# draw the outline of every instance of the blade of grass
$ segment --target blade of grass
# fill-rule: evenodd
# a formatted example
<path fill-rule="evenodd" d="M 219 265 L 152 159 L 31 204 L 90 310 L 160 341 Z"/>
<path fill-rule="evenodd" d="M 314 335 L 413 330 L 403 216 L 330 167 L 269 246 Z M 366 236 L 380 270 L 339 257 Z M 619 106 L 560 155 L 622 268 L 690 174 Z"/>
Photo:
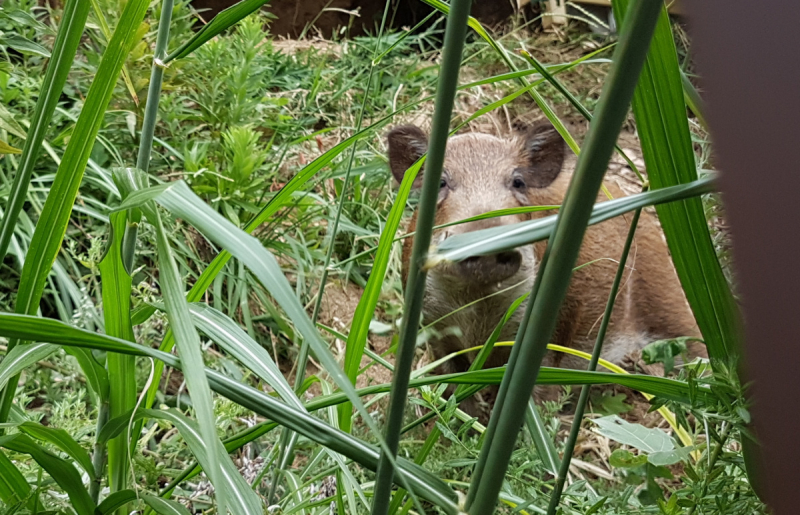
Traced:
<path fill-rule="evenodd" d="M 29 497 L 31 489 L 25 477 L 17 468 L 11 460 L 6 456 L 4 452 L 0 452 L 0 500 L 7 506 L 12 506 L 23 501 Z"/>
<path fill-rule="evenodd" d="M 106 43 L 111 39 L 112 35 L 104 14 L 97 0 L 91 0 L 92 11 L 93 10 L 97 21 Z M 121 73 L 127 89 L 134 103 L 138 106 L 139 100 L 134 86 L 133 85 L 127 65 L 123 65 Z"/>
<path fill-rule="evenodd" d="M 49 63 L 46 70 L 22 153 L 18 169 L 11 187 L 5 212 L 0 229 L 0 262 L 5 257 L 19 214 L 25 201 L 34 166 L 39 155 L 44 137 L 64 86 L 80 42 L 90 7 L 87 2 L 80 0 L 69 0 L 65 2 L 60 26 L 57 33 Z"/>
<path fill-rule="evenodd" d="M 99 264 L 101 280 L 104 322 L 104 326 L 106 334 L 134 342 L 130 304 L 132 280 L 124 266 L 122 259 L 122 248 L 123 236 L 127 227 L 127 212 L 121 212 L 110 215 L 111 231 L 106 254 Z M 114 418 L 133 409 L 137 395 L 135 357 L 111 353 L 106 357 L 106 364 L 109 375 L 108 417 Z M 108 450 L 109 488 L 114 492 L 125 489 L 127 485 L 129 469 L 128 460 L 128 444 L 123 437 L 109 443 Z M 98 425 L 98 434 L 103 428 Z"/>
<path fill-rule="evenodd" d="M 229 461 L 221 450 L 221 443 L 217 435 L 213 401 L 207 379 L 203 372 L 204 366 L 201 341 L 191 320 L 188 305 L 184 296 L 181 277 L 173 257 L 169 239 L 163 227 L 160 216 L 155 208 L 145 211 L 149 221 L 156 227 L 157 249 L 159 265 L 159 282 L 166 306 L 168 320 L 173 332 L 184 369 L 184 375 L 199 424 L 202 445 L 207 451 L 207 461 L 205 470 L 216 491 L 217 510 L 221 513 L 226 513 L 229 500 L 233 493 L 223 483 L 226 473 L 222 464 Z"/>
<path fill-rule="evenodd" d="M 163 61 L 164 66 L 173 60 L 185 57 L 214 37 L 247 16 L 254 12 L 270 0 L 242 0 L 223 10 L 218 14 L 206 25 L 188 40 L 168 55 Z"/>
<path fill-rule="evenodd" d="M 375 422 L 355 392 L 354 387 L 342 370 L 325 342 L 321 337 L 300 303 L 282 271 L 275 257 L 254 238 L 235 226 L 208 206 L 181 180 L 169 184 L 167 188 L 156 187 L 157 195 L 155 199 L 158 203 L 174 214 L 190 223 L 204 235 L 230 252 L 244 263 L 270 293 L 287 314 L 335 383 L 347 394 L 369 428 L 377 438 L 381 447 L 385 449 L 385 443 Z M 141 190 L 131 194 L 119 209 L 125 209 L 142 206 L 142 200 L 150 201 L 153 197 L 151 190 Z"/>
<path fill-rule="evenodd" d="M 143 494 L 142 496 L 142 500 L 159 515 L 191 515 L 187 508 L 180 503 L 149 495 Z"/>
<path fill-rule="evenodd" d="M 115 86 L 121 68 L 133 44 L 136 30 L 143 19 L 149 4 L 148 0 L 130 0 L 126 5 L 117 27 L 105 51 L 60 164 L 32 238 L 24 264 L 15 306 L 15 312 L 33 314 L 37 312 L 47 278 L 61 246 L 80 183 L 98 132 Z M 14 378 L 4 390 L 0 402 L 0 423 L 6 420 L 15 395 L 17 378 Z M 20 342 L 10 341 L 9 348 L 16 346 Z"/>
<path fill-rule="evenodd" d="M 711 361 L 719 360 L 734 368 L 739 364 L 741 325 L 737 307 L 717 259 L 700 199 L 688 199 L 683 201 L 657 207 L 658 216 L 665 234 L 675 267 L 706 344 Z M 690 182 L 697 178 L 692 142 L 689 130 L 677 55 L 668 16 L 665 10 L 661 14 L 633 102 L 633 108 L 651 187 L 657 189 Z M 627 18 L 626 10 L 629 0 L 613 0 L 614 12 L 620 22 Z"/>
<path fill-rule="evenodd" d="M 377 449 L 348 434 L 335 429 L 304 412 L 297 410 L 266 394 L 212 370 L 204 369 L 210 385 L 216 392 L 237 403 L 296 431 L 310 439 L 363 465 L 374 471 L 377 467 L 379 453 Z M 89 348 L 149 357 L 159 360 L 182 371 L 185 367 L 176 356 L 148 347 L 109 336 L 76 328 L 56 320 L 9 313 L 0 313 L 0 335 L 34 341 L 47 341 L 55 344 Z M 456 513 L 455 495 L 445 484 L 433 474 L 402 459 L 397 459 L 403 477 L 401 483 L 410 483 L 419 494 L 440 506 L 448 513 Z M 341 393 L 338 402 L 348 399 L 352 402 L 350 393 Z M 112 426 L 111 420 L 106 428 Z M 314 407 L 319 410 L 324 406 Z"/>
<path fill-rule="evenodd" d="M 56 456 L 34 442 L 31 438 L 24 434 L 18 433 L 0 437 L 0 446 L 18 453 L 27 454 L 53 478 L 69 497 L 73 509 L 80 515 L 93 515 L 96 506 L 83 484 L 80 475 L 71 463 Z"/>
<path fill-rule="evenodd" d="M 599 327 L 590 362 L 587 368 L 590 371 L 595 371 L 599 360 L 607 329 L 610 322 L 617 294 L 625 269 L 628 256 L 641 213 L 640 207 L 634 213 L 611 288 L 601 323 Z M 571 429 L 564 448 L 563 460 L 559 469 L 554 489 L 551 495 L 548 510 L 548 515 L 555 515 L 567 477 L 572 456 L 582 422 L 589 394 L 590 388 L 586 385 L 581 391 L 576 407 Z"/>
<path fill-rule="evenodd" d="M 458 261 L 474 255 L 491 254 L 546 239 L 550 236 L 558 218 L 555 215 L 498 228 L 483 229 L 448 238 L 432 251 L 425 265 L 429 268 L 446 261 Z M 713 178 L 705 178 L 689 183 L 646 192 L 594 204 L 589 221 L 590 226 L 648 205 L 657 205 L 712 192 L 716 186 Z"/>
<path fill-rule="evenodd" d="M 132 490 L 124 490 L 115 492 L 106 497 L 98 506 L 96 511 L 101 515 L 110 514 L 123 507 L 127 504 L 137 500 L 137 494 Z"/>
<path fill-rule="evenodd" d="M 697 90 L 691 82 L 685 72 L 680 68 L 680 74 L 683 90 L 685 103 L 694 114 L 701 126 L 706 130 L 708 130 L 708 126 L 705 117 L 706 110 L 704 101 Z"/>
<path fill-rule="evenodd" d="M 594 200 L 599 190 L 620 129 L 624 120 L 662 5 L 660 0 L 642 0 L 632 6 L 614 55 L 614 60 L 602 93 L 593 124 L 590 128 L 563 206 L 548 246 L 548 258 L 537 274 L 538 291 L 530 297 L 530 316 L 520 332 L 509 362 L 509 371 L 504 378 L 505 388 L 501 387 L 492 416 L 492 420 L 472 481 L 466 508 L 470 515 L 491 514 L 495 509 L 499 493 L 534 384 L 568 286 L 572 271 L 591 213 Z"/>
<path fill-rule="evenodd" d="M 391 459 L 397 454 L 407 396 L 407 392 L 420 321 L 427 274 L 421 267 L 430 244 L 445 155 L 451 117 L 457 88 L 471 0 L 454 0 L 453 8 L 448 14 L 430 140 L 418 210 L 416 229 L 407 283 L 402 321 L 385 432 L 386 441 L 377 470 L 372 509 L 372 515 L 384 515 L 388 513 L 395 466 Z"/>

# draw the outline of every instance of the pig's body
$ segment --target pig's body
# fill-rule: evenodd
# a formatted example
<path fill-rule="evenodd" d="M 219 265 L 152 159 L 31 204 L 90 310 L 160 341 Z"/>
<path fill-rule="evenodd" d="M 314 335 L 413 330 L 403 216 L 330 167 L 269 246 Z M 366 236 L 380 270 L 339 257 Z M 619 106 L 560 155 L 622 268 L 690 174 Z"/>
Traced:
<path fill-rule="evenodd" d="M 561 205 L 576 161 L 569 156 L 559 135 L 549 125 L 535 127 L 509 140 L 483 134 L 466 134 L 453 137 L 448 143 L 442 188 L 437 209 L 436 226 L 495 210 L 524 206 Z M 425 325 L 433 323 L 441 337 L 428 343 L 437 359 L 459 350 L 483 345 L 515 299 L 530 291 L 546 241 L 497 255 L 470 258 L 460 263 L 441 265 L 428 272 L 423 315 Z M 642 213 L 603 348 L 602 358 L 618 364 L 630 353 L 657 339 L 699 335 L 698 331 L 673 267 L 666 244 L 654 215 Z M 592 263 L 575 271 L 551 342 L 591 353 L 632 217 L 615 218 L 588 228 L 576 266 Z M 400 180 L 405 170 L 425 149 L 425 135 L 415 127 L 399 127 L 389 134 L 390 160 L 395 176 Z M 510 224 L 554 213 L 549 211 L 489 219 L 447 227 L 434 233 L 433 245 L 451 235 L 498 225 Z M 584 369 L 586 362 L 558 352 L 548 352 L 542 365 Z M 514 339 L 524 312 L 524 303 L 502 330 L 500 341 Z M 442 372 L 467 371 L 473 356 L 460 355 L 442 366 Z M 485 367 L 501 366 L 508 360 L 509 348 L 495 348 Z M 409 265 L 412 241 L 407 238 L 403 250 L 404 277 Z M 607 180 L 606 186 L 615 198 L 625 195 L 616 185 Z M 485 402 L 492 403 L 495 389 L 491 389 L 482 396 Z M 476 407 L 467 405 L 468 411 L 476 412 Z M 597 201 L 607 200 L 601 193 Z"/>

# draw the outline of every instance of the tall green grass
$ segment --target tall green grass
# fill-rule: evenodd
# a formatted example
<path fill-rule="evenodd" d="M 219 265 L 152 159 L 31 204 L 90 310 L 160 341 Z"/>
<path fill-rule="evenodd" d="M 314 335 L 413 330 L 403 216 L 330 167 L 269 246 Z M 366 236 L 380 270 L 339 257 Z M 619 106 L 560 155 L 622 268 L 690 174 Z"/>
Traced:
<path fill-rule="evenodd" d="M 245 36 L 243 71 L 265 73 L 252 61 L 252 45 L 264 44 L 260 23 L 241 20 L 266 2 L 245 0 L 224 11 L 197 33 L 170 43 L 170 29 L 187 22 L 180 3 L 161 1 L 154 55 L 147 57 L 148 91 L 134 159 L 110 173 L 90 160 L 99 147 L 110 148 L 101 130 L 123 67 L 139 45 L 149 2 L 128 0 L 121 10 L 35 225 L 21 208 L 28 198 L 34 162 L 42 146 L 87 21 L 87 3 L 68 0 L 4 213 L 0 257 L 23 225 L 31 229 L 18 282 L 15 313 L 0 312 L 0 335 L 10 341 L 0 367 L 0 423 L 7 434 L 0 436 L 0 500 L 14 510 L 42 512 L 50 502 L 41 485 L 55 483 L 78 515 L 146 509 L 158 513 L 186 513 L 187 509 L 170 497 L 202 471 L 213 486 L 217 512 L 264 513 L 265 497 L 289 512 L 321 512 L 332 499 L 339 512 L 408 513 L 423 498 L 445 513 L 492 514 L 499 502 L 529 514 L 563 506 L 561 495 L 591 384 L 618 384 L 652 395 L 675 410 L 681 428 L 697 433 L 685 414 L 725 417 L 721 430 L 699 449 L 708 456 L 705 478 L 696 473 L 705 461 L 679 456 L 698 479 L 673 502 L 697 507 L 720 474 L 715 466 L 732 435 L 741 434 L 739 414 L 746 404 L 734 372 L 738 357 L 738 316 L 711 243 L 699 196 L 713 190 L 713 179 L 698 179 L 689 134 L 683 85 L 667 16 L 659 0 L 614 1 L 622 29 L 598 108 L 591 114 L 558 78 L 558 74 L 595 60 L 593 54 L 562 65 L 543 65 L 531 53 L 519 60 L 468 15 L 470 1 L 427 2 L 448 16 L 436 93 L 430 154 L 406 173 L 376 244 L 337 263 L 343 269 L 374 250 L 373 266 L 347 335 L 317 323 L 324 284 L 338 247 L 356 227 L 345 204 L 367 207 L 367 170 L 354 168 L 362 143 L 377 135 L 394 119 L 431 99 L 417 98 L 373 118 L 364 116 L 374 87 L 391 79 L 379 65 L 410 36 L 371 39 L 369 73 L 352 130 L 313 159 L 272 193 L 266 180 L 252 187 L 229 176 L 207 180 L 202 168 L 212 162 L 201 145 L 166 149 L 170 158 L 198 166 L 197 179 L 160 181 L 154 171 L 159 125 L 174 126 L 163 105 L 174 101 L 162 85 L 189 55 L 219 56 L 222 32 L 238 23 Z M 678 379 L 596 372 L 602 337 L 587 371 L 539 368 L 587 225 L 656 204 L 676 266 L 708 347 L 716 375 L 711 379 L 686 374 Z M 437 190 L 456 96 L 473 88 L 515 80 L 523 82 L 513 92 L 475 112 L 464 124 L 528 93 L 579 156 L 575 177 L 559 214 L 532 222 L 454 237 L 428 255 Z M 500 334 L 501 323 L 468 372 L 443 376 L 430 375 L 435 364 L 412 371 L 426 270 L 439 262 L 509 248 L 550 238 L 508 367 L 480 369 Z M 80 297 L 69 287 L 61 260 L 68 225 L 76 213 L 94 212 L 75 199 L 98 182 L 84 181 L 87 164 L 111 194 L 94 205 L 107 237 L 99 265 L 98 298 L 88 311 L 103 313 L 97 324 L 81 328 L 38 313 L 48 283 L 61 304 Z M 82 446 L 79 435 L 28 419 L 18 381 L 41 361 L 55 358 L 61 348 L 76 359 L 93 399 L 95 422 L 91 453 Z M 382 294 L 414 176 L 426 166 L 410 276 L 394 364 L 365 345 Z M 593 205 L 631 100 L 643 148 L 651 192 Z M 194 458 L 162 488 L 143 489 L 131 471 L 146 461 L 139 437 L 169 427 L 180 437 L 181 451 Z M 551 471 L 561 468 L 553 494 L 521 494 L 504 486 L 522 426 L 527 421 L 531 440 Z M 325 188 L 315 189 L 329 166 L 335 169 L 325 251 L 286 238 L 284 211 L 305 209 Z M 568 444 L 555 442 L 547 421 L 529 401 L 534 384 L 585 385 Z M 511 72 L 458 86 L 466 29 L 474 29 Z M 282 373 L 275 346 L 272 355 L 255 336 L 251 291 L 282 338 L 303 345 L 295 360 L 295 386 Z M 460 444 L 469 429 L 481 434 L 464 475 L 454 481 L 426 466 L 443 437 Z M 308 253 L 325 266 L 316 307 L 311 315 L 296 294 L 305 278 L 298 262 L 291 284 L 282 252 Z M 547 81 L 593 124 L 581 149 L 538 88 Z M 285 436 L 269 453 L 263 469 L 249 485 L 229 455 L 269 437 L 279 427 Z M 501 393 L 488 429 L 460 412 L 457 405 L 487 385 L 499 385 Z M 230 113 L 230 127 L 210 112 L 208 125 L 227 135 L 228 153 L 255 151 L 240 113 Z M 164 367 L 182 372 L 191 404 L 169 409 L 158 389 Z M 172 232 L 177 220 L 214 246 L 208 262 L 192 263 L 185 238 Z M 219 431 L 221 406 L 263 419 L 236 434 Z M 392 372 L 393 383 L 355 388 L 365 359 Z M 304 493 L 308 482 L 335 475 L 338 489 L 331 499 L 315 500 Z M 158 284 L 135 311 L 131 300 L 143 271 Z M 409 422 L 408 389 L 418 389 L 428 413 Z M 425 434 L 420 452 L 411 460 L 403 437 L 417 430 Z M 144 329 L 156 319 L 166 323 L 166 333 L 156 349 Z M 316 103 L 323 63 L 308 74 L 308 103 Z M 204 93 L 239 87 L 246 92 L 248 76 L 234 73 L 230 82 Z M 306 450 L 308 462 L 301 471 L 291 465 L 292 448 Z M 320 328 L 344 342 L 343 356 L 335 355 Z M 30 467 L 8 457 L 26 455 L 35 465 L 39 482 L 29 481 Z M 234 368 L 211 360 L 206 337 Z M 305 351 L 322 369 L 305 379 Z M 276 471 L 267 493 L 259 484 L 268 470 Z M 242 201 L 238 187 L 267 202 Z M 301 136 L 299 143 L 327 134 L 324 128 Z M 604 500 L 591 499 L 589 513 L 603 509 Z M 446 384 L 458 385 L 450 398 L 443 394 Z M 606 310 L 606 324 L 616 297 L 612 292 Z M 139 65 L 128 62 L 133 85 Z M 462 420 L 461 436 L 448 424 Z M 236 378 L 229 371 L 237 367 L 248 375 Z M 322 393 L 309 398 L 305 394 L 318 385 Z M 269 149 L 282 162 L 285 149 Z M 630 238 L 618 270 L 623 270 Z M 193 282 L 187 292 L 187 269 Z"/>

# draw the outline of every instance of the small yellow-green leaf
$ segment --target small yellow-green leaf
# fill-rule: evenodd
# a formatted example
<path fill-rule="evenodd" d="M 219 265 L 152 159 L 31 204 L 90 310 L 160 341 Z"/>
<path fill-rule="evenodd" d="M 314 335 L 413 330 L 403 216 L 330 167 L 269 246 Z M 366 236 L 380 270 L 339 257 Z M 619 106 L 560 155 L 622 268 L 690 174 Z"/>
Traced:
<path fill-rule="evenodd" d="M 0 154 L 20 154 L 22 151 L 19 149 L 10 145 L 6 142 L 0 139 Z"/>

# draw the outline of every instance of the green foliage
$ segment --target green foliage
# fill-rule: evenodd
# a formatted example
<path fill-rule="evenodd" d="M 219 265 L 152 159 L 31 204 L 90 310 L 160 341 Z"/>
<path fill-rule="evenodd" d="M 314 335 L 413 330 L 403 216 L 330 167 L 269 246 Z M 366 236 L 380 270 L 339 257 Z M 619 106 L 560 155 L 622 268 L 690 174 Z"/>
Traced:
<path fill-rule="evenodd" d="M 384 415 L 397 342 L 388 340 L 403 318 L 398 241 L 414 198 L 411 172 L 395 194 L 385 163 L 384 130 L 391 124 L 423 121 L 431 113 L 441 62 L 443 15 L 433 14 L 430 27 L 357 37 L 341 42 L 282 42 L 269 36 L 270 16 L 254 12 L 263 1 L 242 1 L 196 32 L 188 3 L 97 0 L 44 9 L 31 0 L 6 0 L 0 20 L 0 152 L 23 151 L 0 156 L 0 204 L 9 254 L 0 265 L 0 334 L 5 335 L 0 382 L 8 395 L 0 440 L 0 512 L 179 513 L 228 508 L 233 513 L 261 513 L 266 506 L 287 513 L 365 513 L 372 508 Z M 569 385 L 615 384 L 657 396 L 644 406 L 637 392 L 596 389 L 591 404 L 597 413 L 582 424 L 612 455 L 581 454 L 582 466 L 611 471 L 572 481 L 562 494 L 561 513 L 763 513 L 765 509 L 749 486 L 740 448 L 749 438 L 750 411 L 744 388 L 725 360 L 676 365 L 686 343 L 681 339 L 650 345 L 644 359 L 665 364 L 666 378 L 543 368 L 539 383 L 567 386 L 558 401 L 518 407 L 528 428 L 511 451 L 499 490 L 500 510 L 536 513 L 549 503 L 556 469 L 566 450 L 562 412 L 571 402 Z M 468 37 L 451 128 L 502 126 L 541 107 L 577 151 L 568 116 L 592 114 L 598 104 L 598 85 L 607 78 L 611 38 L 585 35 L 571 25 L 561 42 L 551 35 L 512 29 L 497 36 L 469 19 L 477 38 Z M 485 385 L 501 383 L 507 369 L 479 369 L 500 334 L 500 326 L 467 373 L 435 377 L 431 363 L 409 373 L 409 408 L 400 412 L 398 466 L 388 513 L 409 513 L 417 495 L 426 511 L 454 513 L 492 433 L 458 406 Z M 638 92 L 635 110 L 652 184 L 665 188 L 595 207 L 593 222 L 658 202 L 660 213 L 714 189 L 712 178 L 664 180 L 664 148 L 644 121 Z M 550 217 L 522 227 L 446 240 L 431 258 L 450 259 L 548 238 L 555 223 Z M 673 63 L 649 68 L 649 81 L 670 87 L 670 129 L 687 118 Z M 660 405 L 670 408 L 694 445 L 689 446 L 634 417 Z M 686 87 L 686 100 L 701 121 L 689 121 L 698 168 L 711 168 L 698 92 Z M 678 253 L 707 267 L 711 247 L 728 273 L 724 229 L 699 256 L 679 241 Z M 160 20 L 170 19 L 170 43 L 160 39 L 166 68 L 152 61 Z M 310 317 L 326 262 L 330 279 L 316 328 Z M 730 350 L 736 328 L 720 317 L 713 346 Z M 723 217 L 718 197 L 705 198 L 706 215 L 713 223 Z M 657 29 L 657 47 L 668 50 L 669 26 L 663 17 Z M 312 350 L 309 368 L 299 375 L 299 350 L 305 342 Z M 685 221 L 695 233 L 706 223 L 695 206 Z M 691 160 L 683 133 L 680 152 L 670 139 L 670 154 Z M 288 448 L 274 429 L 297 435 Z M 710 300 L 715 307 L 723 284 L 716 280 Z M 133 171 L 145 158 L 147 177 Z M 72 25 L 63 14 L 78 6 Z M 450 5 L 430 1 L 442 13 Z M 331 230 L 341 205 L 337 234 Z"/>

